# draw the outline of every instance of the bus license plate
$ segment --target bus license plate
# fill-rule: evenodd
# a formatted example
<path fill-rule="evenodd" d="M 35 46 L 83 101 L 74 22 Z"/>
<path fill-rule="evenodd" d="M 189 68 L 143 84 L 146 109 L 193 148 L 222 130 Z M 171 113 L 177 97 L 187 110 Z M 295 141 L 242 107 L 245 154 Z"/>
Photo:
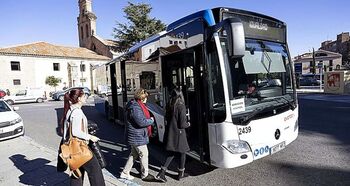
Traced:
<path fill-rule="evenodd" d="M 277 152 L 285 148 L 286 144 L 285 146 L 285 142 L 282 142 L 270 148 L 270 154 L 276 153 Z"/>

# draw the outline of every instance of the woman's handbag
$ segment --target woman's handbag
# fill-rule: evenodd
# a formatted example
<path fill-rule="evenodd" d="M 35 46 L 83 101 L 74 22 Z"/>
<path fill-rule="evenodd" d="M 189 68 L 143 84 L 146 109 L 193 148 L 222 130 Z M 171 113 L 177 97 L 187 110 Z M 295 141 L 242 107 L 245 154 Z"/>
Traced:
<path fill-rule="evenodd" d="M 102 169 L 106 167 L 107 165 L 106 161 L 102 153 L 100 146 L 98 142 L 89 141 L 89 146 L 91 150 L 94 154 L 98 161 L 101 168 Z"/>
<path fill-rule="evenodd" d="M 86 142 L 75 137 L 73 137 L 71 123 L 69 127 L 70 135 L 69 140 L 61 145 L 61 155 L 60 155 L 64 161 L 65 161 L 69 168 L 73 171 L 79 168 L 84 164 L 90 160 L 92 159 L 93 155 Z"/>
<path fill-rule="evenodd" d="M 62 139 L 59 146 L 57 161 L 57 167 L 56 165 L 57 171 L 58 172 L 64 172 L 66 171 L 68 167 L 67 165 L 63 160 L 60 155 L 61 153 L 61 148 L 60 148 L 63 143 L 63 137 Z"/>

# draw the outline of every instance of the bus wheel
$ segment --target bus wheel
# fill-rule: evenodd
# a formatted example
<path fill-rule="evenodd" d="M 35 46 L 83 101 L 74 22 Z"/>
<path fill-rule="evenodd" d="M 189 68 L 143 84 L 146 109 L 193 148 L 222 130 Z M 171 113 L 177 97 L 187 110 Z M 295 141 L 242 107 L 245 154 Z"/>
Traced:
<path fill-rule="evenodd" d="M 36 102 L 41 103 L 43 102 L 43 99 L 42 98 L 38 98 L 36 101 Z"/>
<path fill-rule="evenodd" d="M 14 101 L 12 100 L 6 100 L 6 101 L 9 105 L 13 105 L 14 103 Z"/>

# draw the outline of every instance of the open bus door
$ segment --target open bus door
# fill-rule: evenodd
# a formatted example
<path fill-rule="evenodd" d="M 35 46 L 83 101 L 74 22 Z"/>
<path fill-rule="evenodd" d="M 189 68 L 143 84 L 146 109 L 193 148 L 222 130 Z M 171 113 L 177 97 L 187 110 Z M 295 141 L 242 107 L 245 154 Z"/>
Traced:
<path fill-rule="evenodd" d="M 109 112 L 108 118 L 121 125 L 125 125 L 124 106 L 125 106 L 127 101 L 126 94 L 125 83 L 126 85 L 125 74 L 125 61 L 119 61 L 110 65 L 110 75 L 112 98 L 113 99 L 109 100 L 111 105 L 113 109 Z M 121 92 L 120 90 L 118 91 L 119 86 L 121 86 Z"/>
<path fill-rule="evenodd" d="M 202 47 L 201 46 L 166 55 L 161 57 L 162 78 L 164 89 L 164 98 L 165 103 L 168 103 L 171 91 L 176 87 L 180 87 L 183 93 L 187 110 L 188 121 L 189 121 L 191 125 L 187 130 L 186 128 L 188 142 L 191 150 L 188 154 L 193 157 L 202 161 L 207 161 L 209 154 L 205 145 L 208 141 L 207 124 L 204 113 L 205 105 L 207 101 L 203 100 L 203 85 L 201 76 L 203 75 L 201 65 L 203 57 Z"/>

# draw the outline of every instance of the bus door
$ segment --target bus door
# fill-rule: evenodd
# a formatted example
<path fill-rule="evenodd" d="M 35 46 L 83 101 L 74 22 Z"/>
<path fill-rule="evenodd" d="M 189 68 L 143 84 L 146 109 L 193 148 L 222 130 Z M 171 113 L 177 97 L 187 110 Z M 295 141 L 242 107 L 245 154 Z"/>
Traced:
<path fill-rule="evenodd" d="M 109 118 L 113 119 L 114 122 L 116 122 L 118 117 L 118 106 L 117 108 L 118 103 L 117 94 L 117 90 L 116 86 L 117 84 L 116 73 L 116 64 L 114 63 L 110 65 L 110 76 L 112 96 L 111 102 L 112 104 L 112 108 L 114 109 L 109 110 L 109 112 L 108 116 L 110 116 Z"/>
<path fill-rule="evenodd" d="M 120 122 L 120 124 L 124 124 L 125 122 L 124 108 L 126 104 L 127 100 L 126 96 L 125 81 L 126 83 L 125 66 L 125 61 L 121 61 L 116 63 L 117 67 L 116 70 L 117 88 L 120 89 L 116 91 L 117 98 L 118 102 L 118 119 Z"/>
<path fill-rule="evenodd" d="M 188 142 L 191 150 L 189 154 L 195 158 L 203 161 L 204 155 L 203 146 L 204 148 L 203 139 L 203 128 L 208 127 L 202 121 L 203 116 L 201 95 L 202 89 L 200 77 L 200 67 L 199 63 L 202 59 L 202 47 L 195 47 L 171 54 L 167 55 L 161 57 L 162 78 L 164 89 L 164 97 L 165 103 L 169 102 L 171 92 L 175 87 L 179 87 L 183 91 L 187 112 L 187 118 L 191 125 L 187 130 L 186 128 Z"/>

